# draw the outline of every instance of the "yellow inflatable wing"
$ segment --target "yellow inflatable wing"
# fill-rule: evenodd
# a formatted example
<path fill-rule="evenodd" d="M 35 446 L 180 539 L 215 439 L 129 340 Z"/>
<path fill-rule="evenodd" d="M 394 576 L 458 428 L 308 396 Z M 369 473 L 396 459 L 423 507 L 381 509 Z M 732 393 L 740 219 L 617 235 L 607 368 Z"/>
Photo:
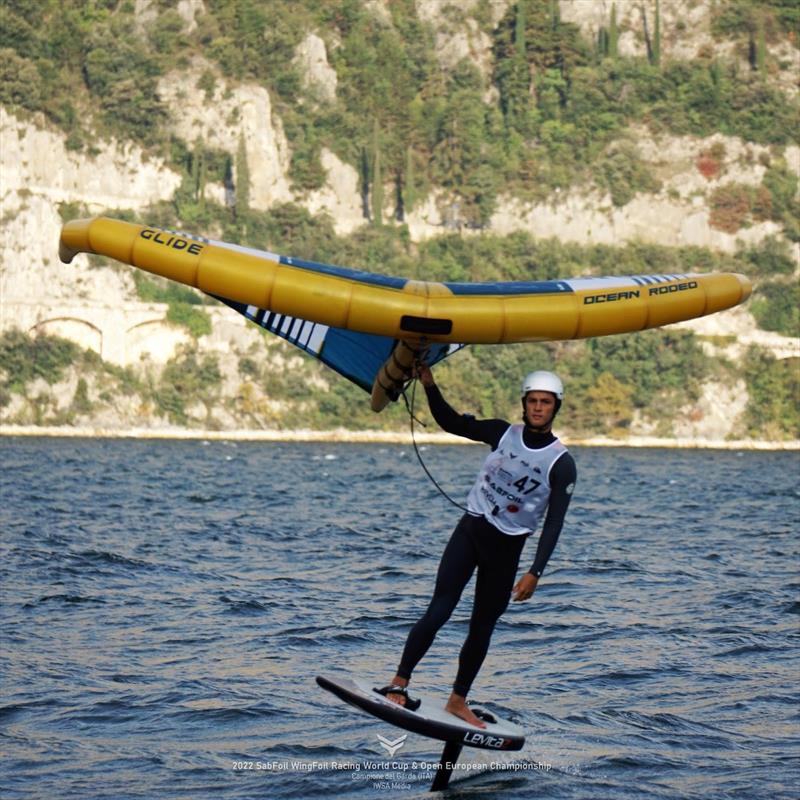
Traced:
<path fill-rule="evenodd" d="M 748 298 L 752 288 L 746 277 L 733 273 L 648 275 L 498 283 L 446 283 L 409 280 L 310 262 L 166 230 L 102 218 L 66 222 L 60 237 L 60 258 L 67 263 L 79 252 L 100 254 L 199 289 L 227 303 L 245 316 L 311 353 L 373 393 L 373 408 L 380 410 L 408 379 L 412 360 L 422 351 L 432 364 L 466 343 L 490 344 L 572 339 L 637 331 L 702 316 L 735 306 Z M 355 368 L 339 365 L 350 358 L 365 360 Z M 384 355 L 375 369 L 376 353 Z"/>

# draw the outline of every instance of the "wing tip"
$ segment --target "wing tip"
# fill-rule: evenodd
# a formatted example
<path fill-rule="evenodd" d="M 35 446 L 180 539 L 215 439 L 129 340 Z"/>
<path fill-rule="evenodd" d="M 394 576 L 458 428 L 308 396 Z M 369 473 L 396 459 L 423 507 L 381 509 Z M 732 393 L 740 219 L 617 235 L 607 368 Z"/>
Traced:
<path fill-rule="evenodd" d="M 734 277 L 738 280 L 740 286 L 741 294 L 739 302 L 742 303 L 749 299 L 752 293 L 752 284 L 748 277 L 740 273 L 733 273 Z"/>
<path fill-rule="evenodd" d="M 89 228 L 96 218 L 84 218 L 67 221 L 62 227 L 59 240 L 59 259 L 66 264 L 70 264 L 78 253 L 91 251 L 89 240 Z"/>

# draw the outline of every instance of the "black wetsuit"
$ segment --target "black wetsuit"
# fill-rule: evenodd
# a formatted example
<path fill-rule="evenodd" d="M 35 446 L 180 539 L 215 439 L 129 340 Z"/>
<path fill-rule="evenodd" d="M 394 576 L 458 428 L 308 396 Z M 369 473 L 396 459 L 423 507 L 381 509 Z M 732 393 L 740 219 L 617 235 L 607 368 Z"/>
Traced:
<path fill-rule="evenodd" d="M 458 695 L 466 696 L 485 658 L 496 622 L 507 607 L 527 535 L 510 536 L 500 531 L 483 517 L 466 513 L 458 523 L 444 552 L 438 570 L 433 598 L 425 613 L 411 629 L 396 675 L 409 680 L 415 667 L 428 650 L 441 626 L 449 619 L 476 567 L 478 571 L 469 633 L 460 653 L 458 673 L 453 688 Z M 575 462 L 567 451 L 555 463 L 550 473 L 550 494 L 548 508 L 531 573 L 540 577 L 558 540 L 576 478 Z M 509 422 L 497 419 L 477 420 L 473 416 L 459 414 L 452 409 L 435 386 L 426 387 L 429 404 L 435 420 L 445 431 L 487 444 L 494 450 L 510 426 Z M 525 427 L 523 442 L 529 449 L 540 449 L 556 440 L 552 433 L 539 434 Z"/>

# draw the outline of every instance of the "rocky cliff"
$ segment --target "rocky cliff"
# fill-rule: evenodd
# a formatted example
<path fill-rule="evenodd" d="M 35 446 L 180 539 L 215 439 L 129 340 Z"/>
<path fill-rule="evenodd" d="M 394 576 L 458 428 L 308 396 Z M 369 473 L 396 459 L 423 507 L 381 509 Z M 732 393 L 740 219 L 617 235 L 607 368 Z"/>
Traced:
<path fill-rule="evenodd" d="M 272 359 L 280 368 L 294 362 L 280 343 L 264 344 L 262 336 L 224 309 L 210 309 L 211 330 L 198 337 L 167 319 L 168 304 L 141 300 L 129 268 L 94 264 L 83 256 L 67 267 L 57 260 L 58 233 L 64 217 L 126 210 L 140 213 L 175 196 L 183 178 L 165 160 L 135 144 L 107 139 L 79 152 L 68 147 L 66 135 L 39 116 L 0 106 L 0 331 L 58 335 L 100 355 L 105 363 L 156 374 L 179 353 L 215 354 L 223 372 L 212 399 L 186 412 L 186 424 L 201 425 L 213 417 L 214 427 L 240 427 L 257 418 L 259 427 L 269 423 L 270 396 L 239 371 L 242 358 Z M 733 233 L 712 226 L 710 200 L 716 190 L 727 185 L 760 186 L 771 148 L 720 134 L 704 139 L 658 133 L 642 126 L 629 129 L 625 139 L 656 178 L 657 189 L 636 193 L 622 205 L 594 186 L 575 186 L 535 201 L 502 195 L 486 230 L 501 235 L 519 231 L 581 244 L 619 245 L 630 242 L 702 247 L 723 254 L 782 235 L 779 224 L 765 219 Z M 257 211 L 290 201 L 314 214 L 328 213 L 337 234 L 347 236 L 366 227 L 359 173 L 331 150 L 323 147 L 324 186 L 310 191 L 295 189 L 290 174 L 291 148 L 268 90 L 254 83 L 231 81 L 201 55 L 159 79 L 159 92 L 170 111 L 170 133 L 190 147 L 196 143 L 235 156 L 243 145 L 249 170 L 249 203 Z M 118 399 L 86 404 L 79 420 L 111 427 L 164 425 L 165 416 L 140 396 L 123 398 L 120 381 L 109 373 L 97 373 L 80 389 L 81 369 L 76 366 L 52 385 L 41 379 L 0 409 L 2 423 L 33 423 L 63 419 L 79 393 L 96 402 L 104 393 Z M 468 56 L 479 66 L 486 83 L 485 102 L 498 101 L 490 81 L 491 43 L 470 13 L 471 5 L 417 0 L 418 14 L 435 28 L 437 56 L 446 69 Z M 707 352 L 735 360 L 754 342 L 781 359 L 800 357 L 798 340 L 759 329 L 746 307 L 681 326 L 701 333 Z M 720 440 L 731 435 L 747 401 L 744 384 L 724 387 L 712 381 L 673 430 L 678 435 Z M 707 3 L 662 3 L 665 47 L 678 54 L 710 47 Z M 320 31 L 309 31 L 294 53 L 296 62 L 320 104 L 330 103 L 337 94 L 337 77 Z M 441 235 L 446 229 L 447 191 L 437 186 L 404 217 L 410 239 L 418 243 Z M 561 0 L 561 16 L 592 32 L 608 17 L 610 3 Z M 634 53 L 644 46 L 631 27 L 620 36 L 620 51 Z M 179 4 L 187 28 L 204 9 L 201 0 Z M 226 204 L 226 186 L 211 182 L 202 189 L 209 201 Z M 632 1 L 616 3 L 622 28 L 640 5 Z M 697 168 L 703 154 L 714 151 L 719 159 L 712 176 Z M 791 170 L 800 174 L 800 147 L 791 146 L 783 154 Z M 495 25 L 509 5 L 496 0 L 488 5 Z M 153 4 L 137 1 L 137 10 L 144 26 Z M 798 49 L 786 46 L 786 58 L 798 63 Z M 214 76 L 213 87 L 197 90 L 208 73 Z M 792 258 L 800 265 L 800 245 L 793 243 Z M 647 423 L 641 421 L 631 432 L 648 433 Z M 385 3 L 375 2 L 376 14 L 387 13 Z M 326 385 L 326 375 L 309 378 Z"/>

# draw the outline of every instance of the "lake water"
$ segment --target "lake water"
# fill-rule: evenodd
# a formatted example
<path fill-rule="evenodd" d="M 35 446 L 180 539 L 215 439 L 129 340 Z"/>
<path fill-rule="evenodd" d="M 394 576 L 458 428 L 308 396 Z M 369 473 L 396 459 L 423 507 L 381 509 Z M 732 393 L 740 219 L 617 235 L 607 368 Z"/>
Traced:
<path fill-rule="evenodd" d="M 376 736 L 394 739 L 403 732 L 340 703 L 314 685 L 316 673 L 354 672 L 381 686 L 392 677 L 407 631 L 428 601 L 439 556 L 459 515 L 431 487 L 408 446 L 94 440 L 2 439 L 0 443 L 0 690 L 0 794 L 4 798 L 184 798 L 425 797 L 442 745 L 412 733 L 391 759 Z M 800 781 L 800 616 L 798 454 L 574 448 L 580 478 L 561 539 L 532 601 L 512 605 L 497 627 L 489 656 L 471 694 L 529 731 L 523 752 L 503 755 L 464 749 L 449 797 L 622 798 L 796 798 Z M 414 688 L 446 699 L 472 601 L 470 589 L 415 674 Z M 460 499 L 465 496 L 486 449 L 478 447 L 427 447 L 423 455 L 434 474 Z M 536 542 L 529 541 L 523 561 L 532 562 Z"/>

